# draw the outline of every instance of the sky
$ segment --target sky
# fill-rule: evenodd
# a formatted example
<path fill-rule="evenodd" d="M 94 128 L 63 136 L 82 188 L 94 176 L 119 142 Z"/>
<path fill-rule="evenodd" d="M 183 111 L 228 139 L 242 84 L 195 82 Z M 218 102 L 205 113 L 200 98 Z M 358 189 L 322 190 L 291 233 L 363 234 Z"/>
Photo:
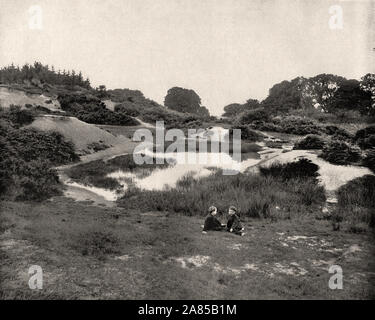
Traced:
<path fill-rule="evenodd" d="M 177 86 L 195 90 L 201 98 L 204 105 L 215 115 L 221 114 L 225 105 L 232 103 L 244 103 L 248 98 L 264 99 L 274 84 L 300 76 L 310 77 L 322 73 L 330 73 L 357 79 L 369 72 L 374 72 L 375 38 L 375 2 L 371 0 L 298 0 L 99 0 L 0 0 L 0 67 L 12 63 L 21 65 L 38 61 L 53 66 L 57 69 L 74 69 L 89 77 L 93 86 L 104 84 L 108 88 L 127 88 L 141 90 L 146 97 L 162 103 L 168 89 Z M 342 9 L 342 20 L 336 18 L 340 8 Z M 330 13 L 332 5 L 341 6 Z M 29 9 L 36 5 L 39 9 Z"/>

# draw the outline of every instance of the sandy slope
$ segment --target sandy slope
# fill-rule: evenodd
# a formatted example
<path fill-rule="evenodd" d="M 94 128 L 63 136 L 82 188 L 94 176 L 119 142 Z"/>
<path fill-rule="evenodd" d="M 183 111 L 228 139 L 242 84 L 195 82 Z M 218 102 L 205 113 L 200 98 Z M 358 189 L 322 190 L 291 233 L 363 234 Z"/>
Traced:
<path fill-rule="evenodd" d="M 35 106 L 41 106 L 49 109 L 52 111 L 58 111 L 62 112 L 60 105 L 57 99 L 48 97 L 42 94 L 41 95 L 37 94 L 28 94 L 21 90 L 14 89 L 10 89 L 6 87 L 0 87 L 0 106 L 7 108 L 11 105 L 17 105 L 24 106 L 28 104 Z M 52 101 L 48 104 L 47 101 Z"/>
<path fill-rule="evenodd" d="M 36 118 L 34 122 L 29 126 L 44 131 L 52 130 L 60 133 L 68 140 L 73 142 L 78 152 L 84 153 L 89 152 L 88 145 L 95 142 L 104 144 L 110 146 L 120 143 L 120 139 L 106 131 L 101 129 L 94 125 L 86 123 L 77 119 L 78 118 L 71 117 L 47 115 Z"/>

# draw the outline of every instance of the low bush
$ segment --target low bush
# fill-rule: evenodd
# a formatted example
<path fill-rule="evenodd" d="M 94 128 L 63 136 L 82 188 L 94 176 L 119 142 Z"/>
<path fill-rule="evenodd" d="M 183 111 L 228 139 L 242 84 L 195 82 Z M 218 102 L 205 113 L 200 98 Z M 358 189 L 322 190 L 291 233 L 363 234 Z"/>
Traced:
<path fill-rule="evenodd" d="M 294 116 L 278 116 L 269 119 L 268 121 L 260 120 L 262 119 L 253 121 L 250 125 L 251 128 L 264 131 L 278 132 L 298 135 L 317 134 L 321 133 L 322 131 L 321 127 L 311 120 L 302 117 Z"/>
<path fill-rule="evenodd" d="M 233 132 L 234 129 L 238 129 L 241 130 L 241 140 L 245 140 L 251 142 L 259 141 L 263 140 L 265 136 L 264 135 L 253 130 L 248 126 L 246 125 L 238 125 L 236 126 L 232 126 L 229 130 L 229 139 L 232 140 Z"/>
<path fill-rule="evenodd" d="M 332 139 L 337 140 L 343 140 L 350 141 L 354 138 L 353 137 L 349 132 L 344 129 L 331 125 L 329 125 L 324 127 L 326 135 L 332 136 Z"/>
<path fill-rule="evenodd" d="M 120 252 L 119 247 L 120 239 L 111 233 L 100 230 L 93 230 L 81 233 L 79 239 L 74 247 L 77 251 L 84 255 L 94 256 L 101 260 L 102 260 L 108 255 L 112 254 L 116 254 Z"/>
<path fill-rule="evenodd" d="M 24 109 L 23 109 L 19 106 L 12 105 L 7 109 L 0 107 L 0 118 L 7 120 L 13 124 L 13 126 L 17 127 L 21 127 L 29 124 L 33 122 L 34 120 L 34 115 L 30 110 Z"/>
<path fill-rule="evenodd" d="M 99 99 L 93 96 L 81 94 L 60 94 L 58 97 L 58 101 L 60 102 L 61 108 L 69 114 L 76 117 L 82 121 L 89 123 L 96 124 L 117 125 L 121 125 L 130 126 L 137 125 L 140 123 L 135 119 L 126 114 L 112 111 L 106 108 L 105 104 Z"/>
<path fill-rule="evenodd" d="M 322 153 L 320 157 L 329 162 L 333 164 L 342 165 L 349 165 L 354 163 L 358 163 L 361 159 L 361 152 L 358 147 L 353 146 L 346 142 L 337 140 L 331 142 L 324 146 Z"/>
<path fill-rule="evenodd" d="M 353 231 L 358 225 L 363 224 L 370 227 L 375 227 L 375 214 L 374 210 L 375 204 L 375 176 L 371 175 L 366 175 L 362 177 L 354 179 L 338 189 L 337 193 L 338 201 L 338 210 L 345 220 L 350 222 L 349 228 Z"/>
<path fill-rule="evenodd" d="M 4 120 L 0 120 L 0 197 L 15 200 L 27 200 L 40 201 L 60 193 L 60 189 L 57 172 L 51 167 L 58 165 L 69 163 L 77 160 L 78 158 L 71 143 L 64 140 L 63 136 L 56 132 L 42 132 L 35 129 L 21 128 L 17 128 L 17 124 Z"/>
<path fill-rule="evenodd" d="M 139 116 L 141 120 L 146 122 L 155 124 L 156 121 L 163 121 L 167 129 L 180 128 L 178 129 L 191 128 L 202 128 L 203 125 L 201 117 L 187 113 L 185 114 L 174 112 L 162 107 L 154 107 L 153 109 L 149 109 L 141 112 Z"/>
<path fill-rule="evenodd" d="M 52 196 L 60 194 L 61 186 L 60 188 L 58 176 L 56 170 L 50 168 L 50 164 L 48 161 L 38 160 L 33 160 L 28 162 L 20 161 L 17 164 L 16 170 L 13 174 L 12 184 L 9 189 L 13 199 L 21 201 L 41 201 L 49 198 Z"/>
<path fill-rule="evenodd" d="M 93 150 L 93 152 L 96 152 L 104 150 L 110 147 L 102 142 L 93 142 L 89 144 L 88 143 L 87 148 Z"/>
<path fill-rule="evenodd" d="M 367 167 L 375 173 L 375 149 L 371 149 L 367 151 L 366 155 L 362 161 L 363 165 Z"/>
<path fill-rule="evenodd" d="M 136 117 L 138 117 L 141 113 L 139 110 L 139 109 L 134 103 L 130 102 L 124 102 L 115 106 L 114 111 L 119 113 L 123 113 L 129 116 Z"/>
<path fill-rule="evenodd" d="M 246 125 L 249 124 L 253 123 L 255 121 L 260 121 L 267 122 L 269 119 L 269 115 L 267 111 L 266 111 L 262 108 L 259 108 L 255 109 L 242 113 L 239 119 L 240 124 Z"/>
<path fill-rule="evenodd" d="M 259 168 L 262 175 L 267 176 L 271 176 L 275 178 L 280 178 L 286 180 L 297 178 L 314 178 L 318 176 L 319 167 L 310 160 L 304 158 L 295 162 L 291 162 L 284 164 L 277 162 L 272 163 L 270 166 L 262 166 Z"/>
<path fill-rule="evenodd" d="M 259 120 L 253 122 L 249 125 L 250 127 L 250 128 L 262 131 L 277 132 L 282 132 L 282 128 L 272 122 L 267 122 Z"/>
<path fill-rule="evenodd" d="M 375 126 L 370 126 L 363 129 L 358 130 L 355 135 L 354 140 L 362 149 L 366 149 L 375 148 Z"/>
<path fill-rule="evenodd" d="M 274 123 L 281 128 L 281 132 L 291 134 L 299 135 L 314 134 L 318 134 L 321 132 L 321 128 L 312 121 L 312 120 L 294 116 L 288 116 L 286 117 L 275 117 L 273 120 Z"/>
<path fill-rule="evenodd" d="M 321 137 L 316 135 L 307 135 L 306 137 L 296 142 L 294 149 L 302 149 L 306 150 L 315 149 L 321 149 L 323 148 L 325 144 L 325 140 Z"/>
<path fill-rule="evenodd" d="M 25 161 L 29 161 L 33 160 L 42 159 L 50 161 L 54 165 L 60 165 L 76 161 L 79 159 L 74 150 L 74 146 L 70 141 L 66 141 L 60 133 L 52 131 L 48 132 L 39 131 L 39 130 L 31 128 L 23 128 L 19 129 L 9 128 L 6 131 L 6 139 L 8 144 L 15 149 L 18 156 Z"/>
<path fill-rule="evenodd" d="M 345 207 L 348 206 L 360 206 L 370 208 L 375 208 L 375 176 L 371 175 L 367 175 L 355 179 L 349 182 L 345 185 L 339 188 L 337 192 L 339 206 Z"/>

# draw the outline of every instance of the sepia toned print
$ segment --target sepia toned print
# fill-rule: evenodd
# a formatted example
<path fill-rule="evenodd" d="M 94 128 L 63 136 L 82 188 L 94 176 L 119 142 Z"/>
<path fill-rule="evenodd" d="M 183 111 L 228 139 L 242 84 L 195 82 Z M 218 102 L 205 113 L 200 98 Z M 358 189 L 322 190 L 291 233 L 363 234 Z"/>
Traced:
<path fill-rule="evenodd" d="M 206 300 L 210 302 L 182 305 L 177 309 L 167 304 L 146 303 L 136 310 L 137 315 L 171 317 L 182 314 L 216 314 L 235 315 L 242 308 L 232 300 L 316 299 L 331 300 L 372 300 L 375 296 L 375 64 L 375 1 L 243 0 L 37 0 L 0 0 L 0 207 L 0 300 Z M 215 304 L 215 300 L 228 300 L 228 304 Z"/>

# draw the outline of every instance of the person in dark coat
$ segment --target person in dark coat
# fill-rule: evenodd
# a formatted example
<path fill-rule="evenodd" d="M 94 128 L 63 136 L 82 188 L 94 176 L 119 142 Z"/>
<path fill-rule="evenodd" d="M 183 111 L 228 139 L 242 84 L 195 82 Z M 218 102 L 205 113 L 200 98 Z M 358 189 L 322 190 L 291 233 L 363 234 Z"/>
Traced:
<path fill-rule="evenodd" d="M 213 206 L 211 206 L 208 211 L 210 211 L 209 212 L 205 220 L 204 226 L 203 227 L 203 231 L 204 233 L 211 230 L 214 231 L 220 231 L 224 229 L 225 227 L 225 225 L 221 224 L 221 222 L 215 217 L 217 213 L 217 208 Z"/>
<path fill-rule="evenodd" d="M 228 211 L 229 217 L 227 223 L 227 231 L 241 236 L 245 235 L 243 226 L 238 215 L 237 216 L 237 211 L 236 207 L 232 206 L 231 206 Z"/>

